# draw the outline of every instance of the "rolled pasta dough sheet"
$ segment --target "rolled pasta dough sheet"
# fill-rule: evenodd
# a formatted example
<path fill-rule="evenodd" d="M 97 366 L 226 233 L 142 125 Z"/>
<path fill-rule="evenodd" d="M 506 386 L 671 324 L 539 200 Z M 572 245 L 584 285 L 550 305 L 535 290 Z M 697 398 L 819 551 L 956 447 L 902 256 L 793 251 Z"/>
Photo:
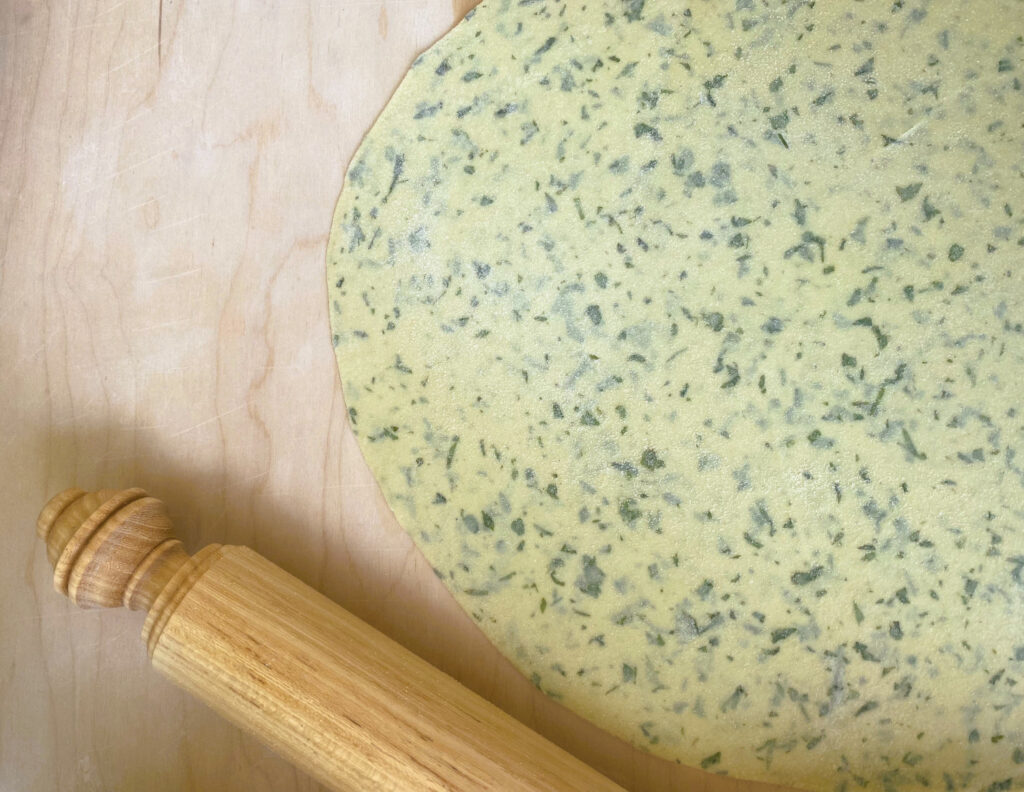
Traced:
<path fill-rule="evenodd" d="M 454 595 L 495 644 L 543 691 L 610 731 L 656 754 L 705 769 L 817 790 L 1008 789 L 1024 786 L 1024 408 L 1024 172 L 1024 8 L 1018 0 L 922 2 L 486 1 L 415 63 L 351 163 L 334 219 L 328 262 L 333 339 L 353 428 L 392 509 Z"/>

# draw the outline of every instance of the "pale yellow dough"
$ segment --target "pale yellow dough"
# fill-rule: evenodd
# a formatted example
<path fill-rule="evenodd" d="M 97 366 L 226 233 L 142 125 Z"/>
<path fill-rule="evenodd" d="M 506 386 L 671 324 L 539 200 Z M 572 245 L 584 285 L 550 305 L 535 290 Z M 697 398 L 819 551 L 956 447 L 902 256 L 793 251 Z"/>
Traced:
<path fill-rule="evenodd" d="M 1024 95 L 1024 5 L 1018 0 L 955 2 L 503 2 L 488 1 L 417 62 L 354 158 L 334 220 L 328 272 L 334 341 L 353 428 L 393 510 L 447 585 L 490 638 L 540 688 L 598 724 L 652 752 L 709 770 L 821 790 L 1004 790 L 1024 787 Z"/>

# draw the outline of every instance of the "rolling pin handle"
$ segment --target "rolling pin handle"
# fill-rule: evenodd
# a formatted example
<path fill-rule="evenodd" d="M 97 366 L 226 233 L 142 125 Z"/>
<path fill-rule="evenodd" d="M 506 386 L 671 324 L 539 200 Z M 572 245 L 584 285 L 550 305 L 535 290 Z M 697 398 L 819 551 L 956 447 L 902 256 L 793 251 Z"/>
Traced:
<path fill-rule="evenodd" d="M 86 492 L 73 488 L 54 497 L 43 510 L 36 525 L 54 569 L 54 587 L 82 608 L 123 606 L 147 612 L 142 635 L 155 668 L 335 790 L 387 789 L 396 792 L 474 792 L 479 789 L 581 792 L 622 792 L 621 788 L 248 548 L 212 544 L 190 556 L 172 533 L 171 522 L 162 502 L 137 489 Z"/>
<path fill-rule="evenodd" d="M 172 536 L 172 525 L 162 501 L 147 496 L 143 489 L 134 488 L 123 490 L 102 490 L 90 493 L 77 489 L 65 490 L 50 500 L 41 512 L 37 524 L 37 533 L 46 545 L 48 558 L 54 569 L 54 588 L 82 608 L 118 607 L 123 606 L 136 610 L 150 610 L 162 590 L 189 558 L 180 541 Z"/>

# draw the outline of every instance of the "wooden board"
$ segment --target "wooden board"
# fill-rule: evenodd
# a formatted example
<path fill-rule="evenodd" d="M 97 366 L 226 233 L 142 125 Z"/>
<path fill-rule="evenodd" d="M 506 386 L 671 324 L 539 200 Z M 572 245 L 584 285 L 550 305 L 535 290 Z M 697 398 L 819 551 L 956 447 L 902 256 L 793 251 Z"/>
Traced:
<path fill-rule="evenodd" d="M 539 693 L 496 653 L 452 600 L 390 515 L 349 431 L 329 338 L 323 262 L 328 231 L 345 164 L 414 56 L 440 36 L 471 3 L 442 0 L 306 0 L 284 3 L 185 3 L 180 0 L 92 0 L 47 5 L 17 0 L 0 6 L 0 432 L 3 559 L 0 569 L 0 790 L 305 790 L 318 788 L 308 778 L 154 674 L 146 661 L 139 613 L 78 611 L 52 590 L 44 551 L 32 532 L 36 513 L 50 495 L 68 486 L 142 486 L 165 500 L 192 549 L 213 541 L 248 544 L 632 790 L 763 790 L 653 759 L 592 728 Z"/>

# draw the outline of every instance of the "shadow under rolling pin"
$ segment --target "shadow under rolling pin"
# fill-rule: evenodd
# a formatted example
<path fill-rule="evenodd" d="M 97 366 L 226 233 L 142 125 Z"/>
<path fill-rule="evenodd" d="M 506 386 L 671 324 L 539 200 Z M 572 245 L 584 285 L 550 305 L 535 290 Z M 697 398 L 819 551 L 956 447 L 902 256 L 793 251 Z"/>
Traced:
<path fill-rule="evenodd" d="M 81 607 L 125 607 L 148 611 L 142 634 L 154 667 L 329 787 L 339 790 L 554 790 L 608 792 L 622 788 L 247 547 L 211 544 L 190 557 L 176 538 L 162 502 L 137 489 L 86 492 L 72 488 L 54 497 L 42 510 L 36 527 L 54 567 L 54 587 Z"/>

